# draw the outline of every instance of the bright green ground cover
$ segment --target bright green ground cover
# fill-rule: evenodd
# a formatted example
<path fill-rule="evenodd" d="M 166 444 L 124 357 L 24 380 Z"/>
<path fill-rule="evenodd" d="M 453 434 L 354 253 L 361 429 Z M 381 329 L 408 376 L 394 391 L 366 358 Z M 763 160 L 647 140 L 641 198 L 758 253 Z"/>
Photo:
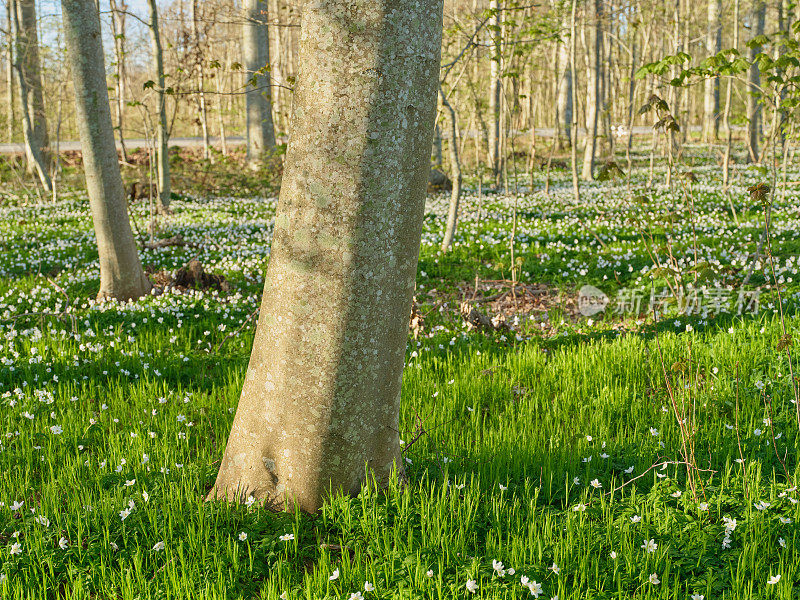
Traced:
<path fill-rule="evenodd" d="M 446 200 L 432 200 L 427 214 L 417 295 L 427 319 L 419 340 L 409 339 L 401 434 L 407 445 L 407 483 L 332 501 L 316 516 L 270 513 L 256 507 L 203 503 L 225 446 L 252 340 L 252 326 L 231 337 L 257 304 L 268 254 L 274 200 L 232 199 L 176 201 L 175 214 L 161 221 L 163 238 L 178 233 L 195 246 L 143 251 L 143 263 L 172 270 L 193 256 L 232 282 L 232 293 L 167 294 L 126 305 L 91 303 L 98 275 L 87 203 L 79 192 L 54 205 L 34 205 L 8 194 L 0 202 L 0 597 L 5 598 L 320 598 L 516 598 L 540 595 L 544 598 L 793 598 L 798 596 L 797 420 L 786 352 L 776 349 L 783 335 L 767 262 L 759 265 L 747 289 L 762 290 L 759 313 L 738 316 L 732 299 L 763 226 L 763 210 L 744 190 L 765 177 L 755 169 L 738 172 L 732 199 L 742 226 L 735 224 L 714 167 L 694 167 L 698 183 L 645 188 L 646 173 L 636 174 L 630 194 L 622 181 L 586 186 L 582 206 L 574 206 L 564 173 L 557 174 L 549 198 L 541 193 L 467 199 L 455 249 L 447 257 L 438 253 Z M 587 282 L 615 297 L 619 290 L 731 286 L 730 305 L 689 316 L 670 314 L 653 327 L 651 316 L 598 314 L 589 321 L 556 303 L 503 333 L 468 332 L 457 313 L 460 284 L 510 277 L 510 235 L 515 204 L 518 220 L 514 245 L 522 283 L 547 283 L 568 297 Z M 798 193 L 775 198 L 772 245 L 790 333 L 796 332 L 795 302 L 798 291 Z M 681 462 L 681 437 L 663 370 L 695 449 L 699 476 L 693 491 Z M 147 207 L 139 207 L 135 219 L 145 231 Z M 667 265 L 653 271 L 653 257 Z"/>

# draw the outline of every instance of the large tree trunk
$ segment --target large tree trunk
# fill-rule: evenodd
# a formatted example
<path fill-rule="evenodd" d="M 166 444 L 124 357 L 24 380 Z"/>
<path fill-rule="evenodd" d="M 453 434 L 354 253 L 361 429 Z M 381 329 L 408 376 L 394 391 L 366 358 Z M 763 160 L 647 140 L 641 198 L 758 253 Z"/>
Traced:
<path fill-rule="evenodd" d="M 709 143 L 717 140 L 719 131 L 719 83 L 716 77 L 709 77 L 704 80 L 704 112 L 702 137 L 704 142 Z M 706 51 L 710 57 L 719 53 L 721 49 L 721 25 L 720 21 L 721 5 L 721 0 L 708 0 L 707 17 Z"/>
<path fill-rule="evenodd" d="M 26 153 L 29 171 L 36 173 L 45 190 L 51 191 L 52 184 L 49 172 L 49 140 L 43 98 L 38 42 L 35 0 L 10 0 L 14 3 L 12 13 L 16 41 L 14 54 L 16 78 L 19 91 Z"/>
<path fill-rule="evenodd" d="M 601 0 L 591 0 L 586 4 L 589 35 L 587 41 L 588 62 L 586 112 L 586 136 L 582 171 L 581 175 L 583 179 L 588 181 L 593 179 L 593 170 L 597 144 L 598 114 L 600 79 L 600 64 L 602 33 L 601 26 L 601 14 L 602 9 Z"/>
<path fill-rule="evenodd" d="M 502 41 L 500 20 L 500 5 L 499 0 L 491 0 L 490 8 L 492 12 L 491 21 L 491 40 L 492 48 L 490 56 L 490 63 L 489 110 L 491 121 L 489 128 L 489 160 L 495 184 L 498 187 L 502 171 L 500 142 L 501 138 L 500 124 L 501 120 L 501 79 Z"/>
<path fill-rule="evenodd" d="M 245 383 L 216 484 L 209 497 L 236 499 L 249 495 L 275 503 L 287 502 L 309 512 L 317 510 L 331 490 L 357 494 L 364 479 L 366 466 L 379 482 L 386 482 L 394 469 L 401 470 L 398 428 L 401 380 L 420 240 L 438 84 L 443 0 L 307 0 L 304 9 L 293 122 L 259 321 Z"/>
<path fill-rule="evenodd" d="M 150 20 L 149 27 L 151 40 L 152 64 L 153 74 L 157 95 L 158 110 L 157 139 L 157 183 L 159 199 L 159 209 L 165 212 L 168 208 L 171 196 L 171 185 L 168 146 L 169 131 L 167 121 L 166 92 L 166 81 L 163 63 L 163 54 L 160 36 L 157 5 L 156 0 L 147 0 L 150 12 Z"/>
<path fill-rule="evenodd" d="M 762 129 L 761 119 L 762 115 L 761 104 L 757 101 L 760 94 L 756 86 L 760 86 L 760 72 L 757 64 L 753 63 L 748 72 L 748 86 L 746 99 L 747 129 L 748 159 L 752 162 L 757 162 L 759 157 L 759 145 Z M 763 35 L 765 26 L 766 4 L 763 0 L 752 0 L 752 11 L 751 15 L 752 29 L 752 38 Z M 749 48 L 748 60 L 753 62 L 756 55 L 762 51 L 760 44 Z"/>
<path fill-rule="evenodd" d="M 100 259 L 100 288 L 97 299 L 127 300 L 140 297 L 148 292 L 151 286 L 142 269 L 130 225 L 124 189 L 118 164 L 108 95 L 99 17 L 94 0 L 62 0 L 62 14 L 76 101 L 76 116 L 81 142 L 85 175 Z"/>
<path fill-rule="evenodd" d="M 262 70 L 269 65 L 269 50 L 267 20 L 267 0 L 243 0 L 244 17 L 242 50 L 245 70 L 249 79 L 246 94 L 246 121 L 247 155 L 248 161 L 255 165 L 263 158 L 264 153 L 272 149 L 275 145 L 274 125 L 272 119 L 270 78 L 268 73 L 264 74 Z"/>

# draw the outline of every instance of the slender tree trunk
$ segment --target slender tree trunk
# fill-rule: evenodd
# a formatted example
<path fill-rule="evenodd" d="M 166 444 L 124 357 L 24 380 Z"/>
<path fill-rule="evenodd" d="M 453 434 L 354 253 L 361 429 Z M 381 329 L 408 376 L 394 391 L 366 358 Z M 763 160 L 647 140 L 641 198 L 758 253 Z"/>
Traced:
<path fill-rule="evenodd" d="M 43 98 L 38 42 L 36 9 L 34 0 L 12 0 L 13 6 L 14 31 L 16 36 L 14 56 L 17 83 L 20 94 L 20 103 L 23 120 L 24 137 L 29 170 L 36 173 L 44 189 L 49 193 L 53 187 L 50 176 L 49 141 Z"/>
<path fill-rule="evenodd" d="M 573 190 L 574 197 L 576 204 L 580 204 L 580 183 L 578 175 L 578 168 L 577 145 L 578 139 L 577 112 L 577 85 L 573 78 L 572 93 L 572 104 L 573 108 L 571 130 L 571 163 Z M 576 57 L 577 35 L 576 22 L 577 0 L 572 0 L 570 24 L 570 69 L 573 76 L 576 72 Z"/>
<path fill-rule="evenodd" d="M 704 80 L 704 107 L 703 130 L 703 142 L 711 143 L 717 140 L 719 131 L 719 82 L 717 77 L 709 77 Z M 707 11 L 706 51 L 709 56 L 714 56 L 721 51 L 721 27 L 720 16 L 722 8 L 720 0 L 708 0 Z"/>
<path fill-rule="evenodd" d="M 253 165 L 257 165 L 263 158 L 264 153 L 274 148 L 275 144 L 274 128 L 272 118 L 270 77 L 261 70 L 269 65 L 269 50 L 267 20 L 267 2 L 263 0 L 244 0 L 243 6 L 244 10 L 243 41 L 242 49 L 245 69 L 249 80 L 246 95 L 246 128 L 248 161 Z"/>
<path fill-rule="evenodd" d="M 675 0 L 673 13 L 673 39 L 674 43 L 673 52 L 676 53 L 683 49 L 683 45 L 680 26 L 682 22 L 681 0 Z M 681 111 L 680 102 L 681 97 L 678 88 L 673 86 L 669 86 L 669 97 L 668 102 L 671 114 L 678 120 Z M 671 161 L 673 153 L 680 143 L 680 135 L 677 135 L 673 130 L 669 130 L 665 136 L 665 150 L 669 161 Z M 676 64 L 672 69 L 672 76 L 677 76 L 682 68 Z M 671 169 L 668 167 L 666 178 L 669 186 L 671 181 Z"/>
<path fill-rule="evenodd" d="M 127 151 L 125 146 L 124 129 L 126 97 L 126 22 L 125 24 L 127 7 L 124 1 L 118 6 L 116 0 L 110 0 L 112 29 L 114 37 L 115 73 L 115 90 L 116 94 L 115 105 L 118 137 L 123 160 L 128 161 Z"/>
<path fill-rule="evenodd" d="M 304 7 L 293 122 L 260 317 L 245 383 L 216 484 L 208 498 L 238 499 L 248 496 L 316 512 L 330 491 L 358 494 L 368 468 L 378 482 L 385 483 L 395 469 L 402 470 L 398 430 L 400 391 L 422 224 L 439 75 L 443 0 L 310 0 Z"/>
<path fill-rule="evenodd" d="M 218 100 L 218 112 L 217 110 L 220 141 L 223 156 L 228 156 L 228 151 L 227 138 L 225 124 L 224 111 L 224 102 L 225 96 L 223 95 L 224 87 L 222 72 L 218 70 L 214 77 L 215 81 Z M 225 55 L 226 57 L 225 64 L 227 64 L 227 44 L 225 44 Z"/>
<path fill-rule="evenodd" d="M 676 113 L 674 116 L 682 124 L 679 137 L 681 146 L 690 140 L 690 132 L 693 121 L 693 103 L 691 95 L 691 90 L 689 86 L 683 86 L 681 96 L 681 103 L 683 114 Z M 681 42 L 682 50 L 685 54 L 690 54 L 691 48 L 690 26 L 692 25 L 692 2 L 695 0 L 681 0 L 683 13 L 681 20 L 683 24 L 683 33 Z"/>
<path fill-rule="evenodd" d="M 283 70 L 281 55 L 282 45 L 288 37 L 281 31 L 285 28 L 278 26 L 270 26 L 268 30 L 270 66 L 270 74 L 272 79 L 277 85 L 271 95 L 274 130 L 283 132 L 287 130 L 285 120 L 283 116 L 286 111 L 284 107 L 286 92 L 281 86 L 285 85 L 284 78 L 282 74 Z M 268 13 L 272 23 L 281 22 L 282 19 L 279 0 L 269 0 L 269 6 Z"/>
<path fill-rule="evenodd" d="M 761 104 L 757 101 L 760 94 L 754 86 L 760 86 L 760 72 L 758 66 L 754 61 L 755 57 L 762 50 L 760 44 L 749 48 L 748 59 L 752 64 L 748 73 L 748 86 L 746 99 L 748 155 L 751 162 L 758 162 L 759 148 L 762 129 L 762 113 Z M 752 39 L 764 34 L 766 10 L 766 4 L 764 0 L 752 0 L 752 12 L 751 16 L 752 28 Z"/>
<path fill-rule="evenodd" d="M 205 60 L 200 37 L 198 6 L 198 0 L 192 0 L 191 7 L 191 11 L 192 29 L 195 47 L 198 91 L 197 94 L 197 101 L 203 141 L 203 155 L 206 160 L 210 159 L 210 146 L 207 107 L 205 93 L 205 68 L 204 64 Z"/>
<path fill-rule="evenodd" d="M 632 29 L 633 34 L 630 43 L 630 66 L 628 74 L 628 91 L 626 121 L 627 128 L 626 137 L 626 152 L 628 175 L 630 181 L 632 162 L 631 154 L 632 144 L 632 133 L 635 111 L 635 94 L 636 88 L 635 77 L 638 60 L 638 38 L 639 28 L 637 24 Z"/>
<path fill-rule="evenodd" d="M 589 29 L 587 44 L 588 62 L 586 112 L 585 124 L 586 128 L 586 136 L 582 171 L 581 175 L 584 180 L 589 181 L 593 179 L 593 172 L 597 142 L 598 115 L 600 77 L 600 64 L 602 33 L 601 26 L 602 5 L 600 0 L 590 0 L 587 4 L 587 18 Z"/>
<path fill-rule="evenodd" d="M 100 261 L 100 289 L 97 299 L 110 299 L 125 300 L 137 298 L 148 292 L 151 286 L 142 269 L 130 225 L 125 194 L 117 158 L 108 95 L 99 17 L 94 0 L 62 0 L 62 14 L 75 93 L 77 122 L 81 141 L 84 167 Z"/>
<path fill-rule="evenodd" d="M 600 154 L 603 155 L 603 149 L 612 161 L 614 157 L 614 138 L 611 132 L 611 119 L 612 107 L 611 78 L 613 74 L 612 51 L 612 39 L 608 32 L 601 31 L 603 58 L 599 64 L 599 78 L 601 83 L 600 90 L 600 99 L 599 104 L 600 108 L 601 146 Z"/>
<path fill-rule="evenodd" d="M 453 186 L 452 188 L 447 220 L 444 237 L 441 248 L 443 252 L 447 252 L 451 245 L 456 230 L 462 183 L 462 173 L 459 155 L 458 142 L 458 132 L 457 119 L 455 111 L 447 99 L 443 91 L 440 86 L 440 97 L 442 105 L 448 113 L 450 125 L 450 137 L 448 145 L 452 182 Z"/>
<path fill-rule="evenodd" d="M 557 144 L 559 148 L 562 147 L 562 132 L 568 146 L 571 142 L 571 130 L 573 106 L 572 103 L 572 71 L 570 66 L 569 53 L 569 47 L 567 42 L 562 40 L 559 42 L 558 57 L 558 72 L 559 76 L 558 85 L 557 107 L 558 117 L 556 124 Z M 566 31 L 569 27 L 569 18 L 565 17 L 562 24 L 562 29 Z"/>
<path fill-rule="evenodd" d="M 443 164 L 443 149 L 441 129 L 437 122 L 434 127 L 431 162 L 434 169 L 441 169 Z"/>
<path fill-rule="evenodd" d="M 6 21 L 7 25 L 6 36 L 6 50 L 5 54 L 6 62 L 5 66 L 6 72 L 6 91 L 7 113 L 7 135 L 9 143 L 13 142 L 16 125 L 14 87 L 14 20 L 12 17 L 12 8 L 13 0 L 6 0 Z"/>
<path fill-rule="evenodd" d="M 168 210 L 171 197 L 171 187 L 168 148 L 169 131 L 167 121 L 166 92 L 166 80 L 163 63 L 163 54 L 160 36 L 157 4 L 156 0 L 147 0 L 150 12 L 150 21 L 149 25 L 152 53 L 152 66 L 157 95 L 158 111 L 158 122 L 156 130 L 157 144 L 157 183 L 159 202 L 159 210 L 164 211 Z"/>
<path fill-rule="evenodd" d="M 725 105 L 723 115 L 723 122 L 726 140 L 723 169 L 723 187 L 728 194 L 729 179 L 732 148 L 732 129 L 730 121 L 732 98 L 733 79 L 729 78 L 727 84 L 725 98 Z M 733 37 L 733 48 L 738 51 L 739 39 L 739 0 L 734 0 Z M 733 211 L 734 218 L 736 218 L 736 213 L 732 203 L 730 204 Z"/>
<path fill-rule="evenodd" d="M 491 0 L 490 8 L 493 12 L 491 19 L 491 34 L 492 52 L 490 56 L 490 69 L 489 110 L 491 121 L 489 128 L 489 160 L 495 185 L 498 186 L 502 171 L 500 146 L 501 138 L 501 77 L 502 41 L 501 31 L 500 4 L 499 0 Z"/>

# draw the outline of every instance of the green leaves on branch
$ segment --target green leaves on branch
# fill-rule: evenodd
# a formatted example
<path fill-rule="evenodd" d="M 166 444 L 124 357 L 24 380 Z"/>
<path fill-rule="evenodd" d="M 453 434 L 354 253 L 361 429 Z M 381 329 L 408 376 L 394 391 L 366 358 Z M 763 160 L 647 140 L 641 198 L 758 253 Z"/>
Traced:
<path fill-rule="evenodd" d="M 680 52 L 674 55 L 669 55 L 658 61 L 649 63 L 639 68 L 635 75 L 635 79 L 642 79 L 651 74 L 659 76 L 665 75 L 673 66 L 682 64 L 691 61 L 691 56 L 684 52 Z"/>
<path fill-rule="evenodd" d="M 731 48 L 722 51 L 705 59 L 698 65 L 693 67 L 683 68 L 669 80 L 669 84 L 676 87 L 683 86 L 693 82 L 692 80 L 713 77 L 736 75 L 747 71 L 750 67 L 751 63 L 740 54 L 738 50 Z M 638 79 L 642 79 L 649 75 L 654 75 L 660 77 L 667 75 L 676 66 L 691 62 L 692 57 L 685 53 L 681 52 L 674 55 L 669 55 L 658 61 L 649 63 L 639 69 L 634 76 Z M 759 54 L 757 58 L 763 56 Z"/>

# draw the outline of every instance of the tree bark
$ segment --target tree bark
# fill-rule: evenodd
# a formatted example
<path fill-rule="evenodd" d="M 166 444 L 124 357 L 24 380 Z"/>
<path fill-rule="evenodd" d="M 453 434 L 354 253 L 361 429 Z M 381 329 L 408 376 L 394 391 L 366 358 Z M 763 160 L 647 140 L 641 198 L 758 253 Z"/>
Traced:
<path fill-rule="evenodd" d="M 589 27 L 589 34 L 587 42 L 588 62 L 586 112 L 586 136 L 583 163 L 581 176 L 583 180 L 589 181 L 593 179 L 593 170 L 597 144 L 596 141 L 598 125 L 598 113 L 600 78 L 600 61 L 602 36 L 601 23 L 602 8 L 601 0 L 590 0 L 587 4 L 587 19 Z"/>
<path fill-rule="evenodd" d="M 293 123 L 257 331 L 241 397 L 217 480 L 208 498 L 240 499 L 248 496 L 315 512 L 330 492 L 358 494 L 368 468 L 377 481 L 386 483 L 394 469 L 402 470 L 398 431 L 400 390 L 423 217 L 439 76 L 443 0 L 307 0 L 303 12 L 298 80 L 295 90 Z"/>
<path fill-rule="evenodd" d="M 169 132 L 167 122 L 166 91 L 166 80 L 163 63 L 163 54 L 159 29 L 158 10 L 156 0 L 147 0 L 150 12 L 150 20 L 149 27 L 151 40 L 152 66 L 157 96 L 158 110 L 157 141 L 157 182 L 159 205 L 161 211 L 168 210 L 171 197 L 171 185 L 168 146 Z"/>
<path fill-rule="evenodd" d="M 710 143 L 716 141 L 719 133 L 719 82 L 717 77 L 709 77 L 704 80 L 704 97 L 703 142 Z M 709 56 L 714 56 L 721 51 L 721 25 L 720 21 L 721 5 L 721 0 L 708 0 L 707 11 L 706 51 Z"/>
<path fill-rule="evenodd" d="M 762 51 L 761 45 L 749 48 L 748 59 L 752 64 L 748 73 L 748 86 L 746 98 L 747 130 L 748 158 L 750 162 L 759 162 L 759 146 L 762 130 L 762 113 L 761 104 L 757 101 L 760 94 L 756 86 L 760 86 L 760 72 L 758 66 L 754 61 L 755 57 Z M 751 17 L 753 38 L 764 34 L 766 7 L 764 0 L 753 0 Z"/>
<path fill-rule="evenodd" d="M 14 54 L 17 85 L 19 90 L 27 161 L 29 170 L 36 173 L 44 189 L 49 192 L 53 189 L 50 175 L 49 142 L 42 90 L 42 84 L 37 31 L 37 18 L 34 0 L 12 0 L 15 37 L 15 49 Z"/>
<path fill-rule="evenodd" d="M 263 157 L 264 153 L 274 148 L 275 144 L 274 126 L 272 118 L 270 76 L 258 72 L 269 65 L 269 50 L 267 20 L 267 2 L 263 0 L 243 0 L 244 15 L 242 52 L 246 74 L 249 79 L 246 94 L 246 122 L 247 156 L 249 162 L 255 166 Z"/>
<path fill-rule="evenodd" d="M 97 299 L 128 300 L 138 298 L 150 290 L 151 286 L 142 269 L 130 225 L 125 194 L 117 158 L 107 87 L 100 23 L 95 0 L 62 0 L 62 14 L 76 101 L 76 116 L 81 142 L 84 168 L 100 261 L 100 288 Z"/>

